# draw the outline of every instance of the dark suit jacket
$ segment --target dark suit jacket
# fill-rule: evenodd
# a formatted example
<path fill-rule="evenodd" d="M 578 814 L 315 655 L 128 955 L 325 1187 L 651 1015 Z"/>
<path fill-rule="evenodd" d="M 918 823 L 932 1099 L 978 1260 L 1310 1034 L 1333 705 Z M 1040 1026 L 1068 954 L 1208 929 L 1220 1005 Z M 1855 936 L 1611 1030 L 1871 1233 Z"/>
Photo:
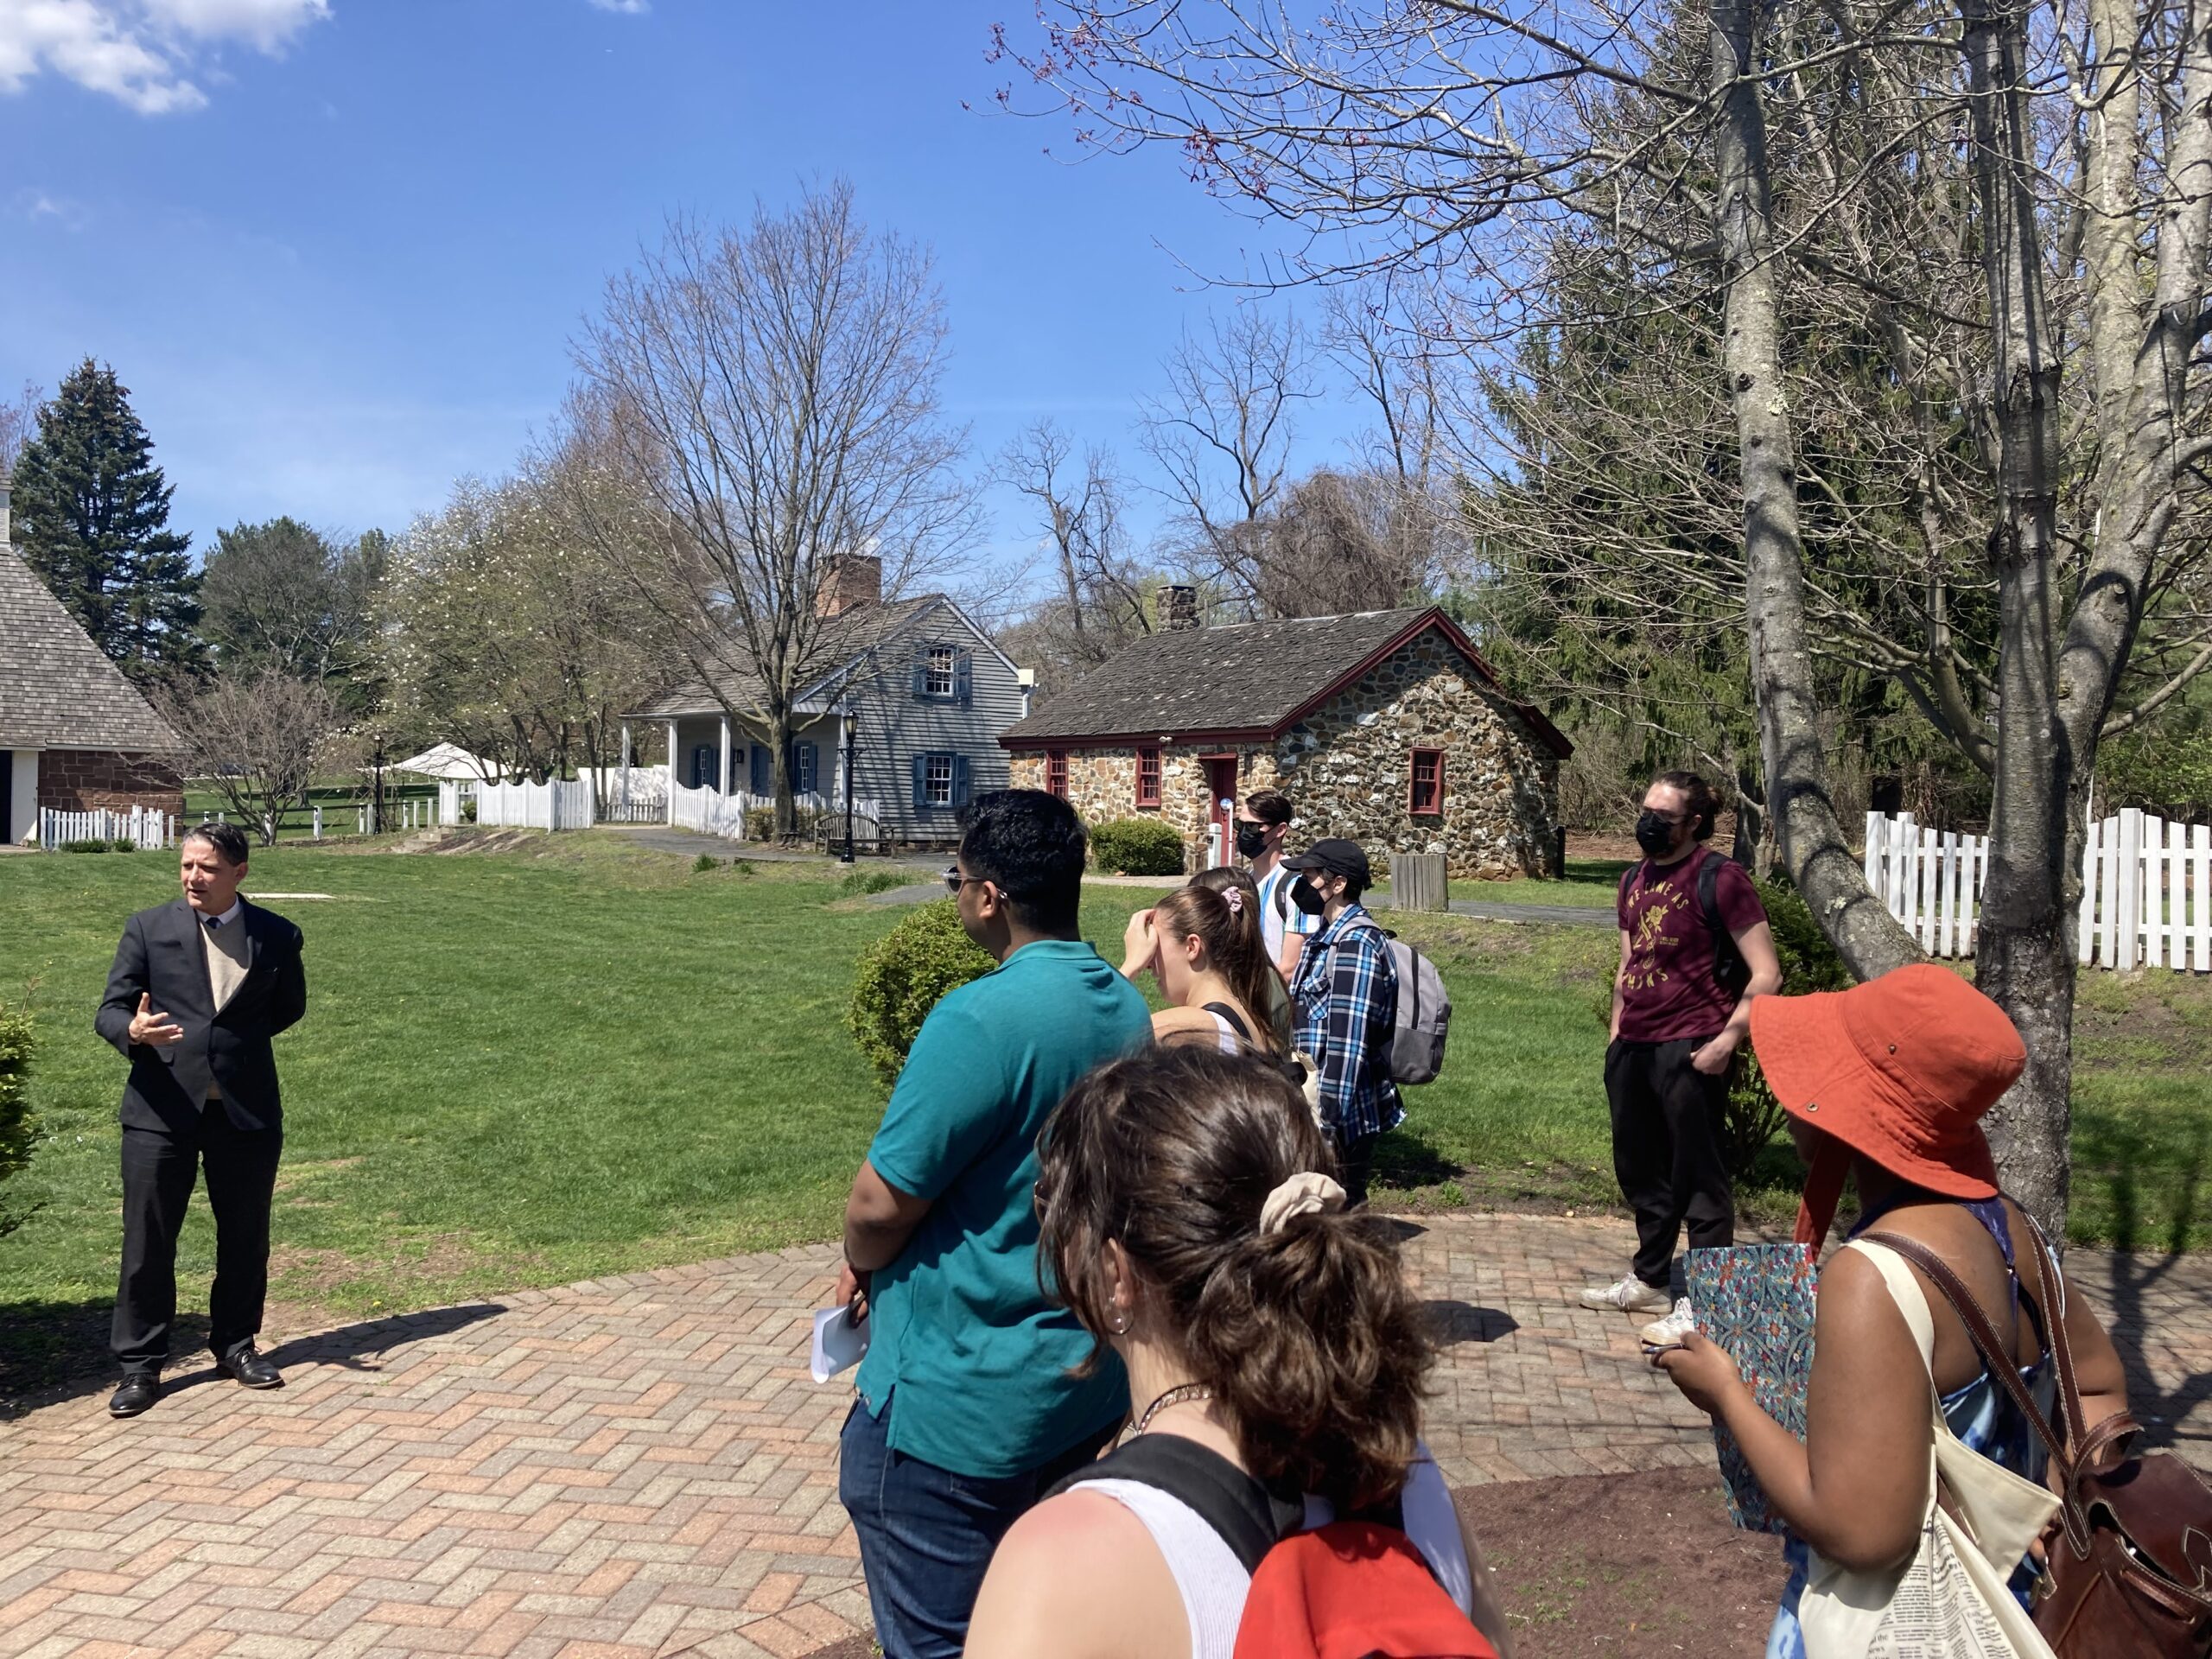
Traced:
<path fill-rule="evenodd" d="M 283 917 L 245 901 L 238 924 L 246 929 L 249 972 L 221 1011 L 213 1008 L 204 929 L 196 913 L 182 899 L 133 915 L 125 925 L 95 1024 L 99 1034 L 130 1059 L 131 1068 L 120 1107 L 124 1127 L 192 1132 L 214 1083 L 234 1126 L 246 1131 L 281 1127 L 281 1100 L 270 1039 L 301 1020 L 307 1004 L 301 931 Z M 184 1032 L 181 1042 L 163 1047 L 131 1043 L 128 1031 L 142 994 L 149 994 L 154 1009 L 169 1014 Z"/>

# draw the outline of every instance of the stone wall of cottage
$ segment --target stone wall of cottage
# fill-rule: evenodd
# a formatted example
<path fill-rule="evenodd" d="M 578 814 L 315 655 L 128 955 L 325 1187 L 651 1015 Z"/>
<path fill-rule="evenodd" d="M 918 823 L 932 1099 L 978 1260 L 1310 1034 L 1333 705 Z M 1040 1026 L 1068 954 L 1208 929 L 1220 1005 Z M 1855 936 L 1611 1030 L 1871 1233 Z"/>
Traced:
<path fill-rule="evenodd" d="M 1361 842 L 1382 875 L 1389 851 L 1443 853 L 1452 876 L 1471 879 L 1546 873 L 1558 825 L 1558 759 L 1507 700 L 1479 677 L 1444 639 L 1432 632 L 1395 655 L 1268 747 L 1162 745 L 1161 805 L 1135 807 L 1136 748 L 1068 749 L 1068 798 L 1087 823 L 1125 817 L 1160 817 L 1175 826 L 1190 850 L 1185 867 L 1194 869 L 1204 857 L 1210 813 L 1203 757 L 1235 753 L 1239 761 L 1238 796 L 1268 786 L 1281 787 L 1298 808 L 1293 844 L 1337 835 Z M 1409 810 L 1411 752 L 1416 746 L 1445 751 L 1442 814 L 1416 817 Z M 1012 756 L 1011 781 L 1015 786 L 1045 787 L 1046 756 L 1030 751 Z"/>
<path fill-rule="evenodd" d="M 1541 874 L 1548 871 L 1558 823 L 1558 759 L 1513 706 L 1433 631 L 1402 650 L 1283 735 L 1275 747 L 1281 788 L 1298 804 L 1297 840 L 1338 835 L 1360 842 L 1381 868 L 1386 851 L 1442 853 L 1453 878 Z M 1414 817 L 1409 810 L 1411 752 L 1415 746 L 1444 750 L 1444 798 L 1441 815 Z"/>
<path fill-rule="evenodd" d="M 184 809 L 181 776 L 173 761 L 155 755 L 86 750 L 47 749 L 38 753 L 35 796 L 37 809 L 67 811 L 129 810 L 137 806 L 181 816 Z"/>

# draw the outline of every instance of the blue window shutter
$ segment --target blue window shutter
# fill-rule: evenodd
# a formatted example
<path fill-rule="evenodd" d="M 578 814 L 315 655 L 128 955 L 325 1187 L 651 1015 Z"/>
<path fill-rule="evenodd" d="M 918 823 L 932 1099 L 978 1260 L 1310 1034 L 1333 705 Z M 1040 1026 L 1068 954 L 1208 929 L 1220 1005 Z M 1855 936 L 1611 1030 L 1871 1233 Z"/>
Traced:
<path fill-rule="evenodd" d="M 956 754 L 953 758 L 953 805 L 957 808 L 963 808 L 970 804 L 970 765 L 968 756 Z"/>
<path fill-rule="evenodd" d="M 972 659 L 970 652 L 962 650 L 957 653 L 955 660 L 955 701 L 963 705 L 968 705 L 972 700 Z"/>
<path fill-rule="evenodd" d="M 912 696 L 918 700 L 927 700 L 929 696 L 927 681 L 928 665 L 926 652 L 916 656 L 912 668 Z"/>
<path fill-rule="evenodd" d="M 766 796 L 773 791 L 772 752 L 764 745 L 751 745 L 749 754 L 749 791 L 757 796 Z"/>
<path fill-rule="evenodd" d="M 912 805 L 917 813 L 928 810 L 926 777 L 926 758 L 919 753 L 912 758 Z"/>
<path fill-rule="evenodd" d="M 812 793 L 817 789 L 818 747 L 812 741 L 798 744 L 798 761 L 795 768 L 798 779 L 798 787 L 801 792 Z"/>

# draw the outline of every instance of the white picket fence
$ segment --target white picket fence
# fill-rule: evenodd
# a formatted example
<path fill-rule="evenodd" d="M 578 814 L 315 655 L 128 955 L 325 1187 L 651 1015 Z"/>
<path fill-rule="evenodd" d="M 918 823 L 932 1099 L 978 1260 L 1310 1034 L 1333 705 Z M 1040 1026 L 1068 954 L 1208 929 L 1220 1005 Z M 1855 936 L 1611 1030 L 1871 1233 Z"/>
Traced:
<path fill-rule="evenodd" d="M 126 813 L 103 809 L 74 812 L 41 808 L 39 814 L 39 845 L 50 852 L 70 842 L 93 840 L 112 841 L 128 839 L 140 850 L 156 850 L 174 845 L 175 835 L 175 816 L 137 806 Z"/>
<path fill-rule="evenodd" d="M 668 791 L 667 823 L 673 826 L 735 840 L 746 839 L 745 814 L 760 805 L 772 805 L 772 799 L 739 791 L 726 795 L 710 787 L 692 788 L 672 784 Z"/>
<path fill-rule="evenodd" d="M 480 783 L 474 787 L 478 824 L 556 830 L 589 828 L 594 821 L 592 789 L 588 781 L 553 780 L 543 783 Z"/>
<path fill-rule="evenodd" d="M 2078 963 L 2122 970 L 2149 965 L 2212 972 L 2212 826 L 2170 823 L 2132 808 L 2086 826 L 2078 929 Z M 1974 955 L 1980 898 L 1989 872 L 1989 838 L 1918 826 L 1909 813 L 1894 817 L 1868 813 L 1864 868 L 1869 885 L 1931 957 L 1957 958 Z"/>

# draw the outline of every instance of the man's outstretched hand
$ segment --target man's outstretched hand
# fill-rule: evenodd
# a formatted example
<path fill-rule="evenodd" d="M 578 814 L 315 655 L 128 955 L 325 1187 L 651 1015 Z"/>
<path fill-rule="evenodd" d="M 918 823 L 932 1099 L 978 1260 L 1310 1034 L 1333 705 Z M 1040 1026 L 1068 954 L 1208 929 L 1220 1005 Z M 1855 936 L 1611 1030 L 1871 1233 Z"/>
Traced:
<path fill-rule="evenodd" d="M 142 993 L 137 1010 L 130 1022 L 128 1035 L 132 1044 L 158 1046 L 172 1046 L 181 1041 L 183 1034 L 182 1028 L 169 1014 L 151 1009 L 149 994 Z"/>

